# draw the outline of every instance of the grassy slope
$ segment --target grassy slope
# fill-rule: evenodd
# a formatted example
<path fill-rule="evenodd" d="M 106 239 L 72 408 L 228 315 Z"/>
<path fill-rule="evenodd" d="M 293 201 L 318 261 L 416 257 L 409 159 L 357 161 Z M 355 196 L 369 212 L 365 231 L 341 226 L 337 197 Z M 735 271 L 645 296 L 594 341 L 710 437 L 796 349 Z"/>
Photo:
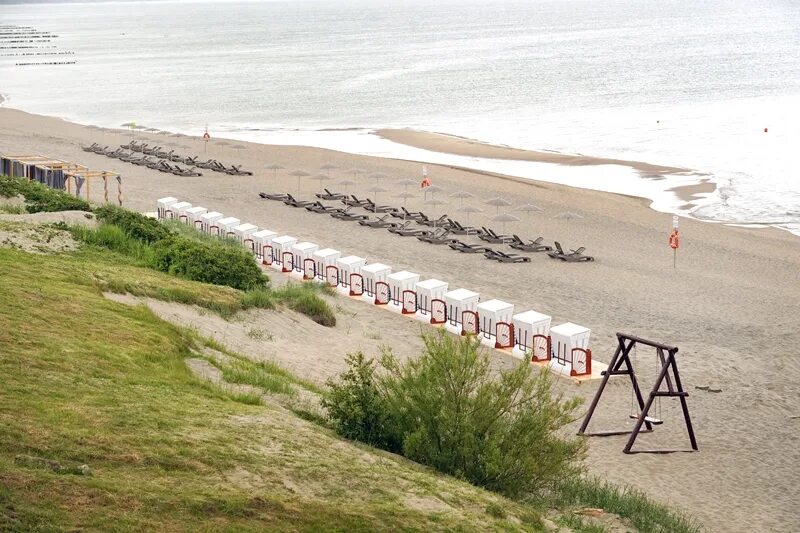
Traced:
<path fill-rule="evenodd" d="M 113 263 L 91 254 L 72 256 L 38 256 L 0 248 L 0 464 L 0 530 L 60 530 L 78 528 L 89 530 L 399 530 L 489 530 L 538 529 L 536 515 L 522 506 L 391 456 L 349 443 L 275 405 L 248 405 L 192 376 L 182 361 L 189 355 L 194 336 L 158 319 L 143 307 L 132 308 L 103 299 L 96 283 L 97 278 L 168 292 L 180 291 L 224 299 L 228 290 L 180 280 L 147 270 Z M 93 476 L 58 473 L 14 461 L 18 454 L 51 459 L 69 467 L 88 463 Z"/>

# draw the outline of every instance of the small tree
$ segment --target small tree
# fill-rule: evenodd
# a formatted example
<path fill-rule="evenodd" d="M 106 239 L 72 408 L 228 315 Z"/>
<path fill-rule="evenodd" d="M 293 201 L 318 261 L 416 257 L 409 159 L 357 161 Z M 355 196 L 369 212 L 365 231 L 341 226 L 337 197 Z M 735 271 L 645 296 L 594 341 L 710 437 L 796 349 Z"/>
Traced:
<path fill-rule="evenodd" d="M 351 369 L 343 375 L 340 382 L 331 384 L 333 391 L 325 405 L 340 434 L 375 444 L 380 442 L 393 443 L 408 458 L 511 497 L 518 497 L 539 491 L 579 471 L 585 445 L 583 440 L 563 436 L 561 430 L 572 421 L 575 408 L 581 403 L 579 398 L 567 400 L 552 391 L 553 378 L 547 373 L 536 370 L 525 360 L 512 370 L 493 372 L 489 356 L 475 337 L 457 338 L 440 331 L 434 334 L 423 334 L 425 349 L 420 356 L 401 363 L 389 350 L 385 351 L 381 360 L 382 373 L 377 375 L 371 361 L 365 361 L 362 354 L 347 359 Z M 361 436 L 365 427 L 370 429 L 368 437 Z"/>
<path fill-rule="evenodd" d="M 322 405 L 328 412 L 328 416 L 338 433 L 346 438 L 361 441 L 380 448 L 396 451 L 400 449 L 398 441 L 393 436 L 389 414 L 384 400 L 379 393 L 376 380 L 374 360 L 366 360 L 362 352 L 348 354 L 346 359 L 349 369 L 339 376 L 339 381 L 328 380 L 329 393 L 322 401 Z"/>

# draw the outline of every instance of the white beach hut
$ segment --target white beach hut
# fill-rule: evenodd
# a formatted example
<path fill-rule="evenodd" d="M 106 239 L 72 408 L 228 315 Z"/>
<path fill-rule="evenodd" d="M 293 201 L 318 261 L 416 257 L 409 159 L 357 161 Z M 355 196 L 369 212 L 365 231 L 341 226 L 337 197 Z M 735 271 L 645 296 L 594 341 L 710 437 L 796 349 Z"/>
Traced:
<path fill-rule="evenodd" d="M 238 218 L 232 217 L 227 217 L 219 220 L 217 224 L 219 227 L 219 235 L 223 237 L 235 237 L 236 235 L 234 229 L 237 226 L 241 224 L 241 222 Z"/>
<path fill-rule="evenodd" d="M 373 263 L 365 266 L 361 269 L 364 282 L 364 293 L 368 299 L 373 300 L 376 305 L 388 304 L 389 300 L 389 286 L 387 282 L 388 277 L 391 272 L 391 267 L 381 263 Z"/>
<path fill-rule="evenodd" d="M 249 223 L 243 223 L 234 227 L 234 232 L 236 237 L 242 244 L 245 248 L 255 254 L 255 242 L 252 236 L 258 229 L 258 227 Z"/>
<path fill-rule="evenodd" d="M 187 223 L 193 226 L 194 228 L 199 230 L 202 223 L 201 216 L 207 212 L 206 208 L 200 206 L 196 206 L 186 210 L 186 214 L 188 215 Z"/>
<path fill-rule="evenodd" d="M 551 355 L 550 327 L 551 323 L 551 316 L 531 310 L 517 314 L 512 317 L 514 327 L 515 339 L 516 344 L 513 351 L 514 354 L 524 356 L 529 352 L 531 355 L 531 359 L 535 361 L 545 361 L 550 359 Z"/>
<path fill-rule="evenodd" d="M 173 197 L 165 197 L 157 200 L 157 213 L 159 219 L 173 218 L 172 213 L 171 206 L 176 203 L 178 203 L 178 199 Z"/>
<path fill-rule="evenodd" d="M 363 292 L 363 278 L 361 274 L 361 270 L 366 263 L 366 259 L 358 256 L 350 255 L 336 260 L 336 264 L 339 271 L 338 277 L 340 286 L 344 288 L 352 296 L 360 296 Z"/>
<path fill-rule="evenodd" d="M 268 265 L 272 264 L 273 259 L 272 246 L 272 239 L 277 236 L 277 233 L 266 229 L 262 229 L 253 233 L 252 238 L 254 242 L 255 249 L 254 253 L 257 259 L 261 260 L 262 264 Z"/>
<path fill-rule="evenodd" d="M 479 300 L 479 294 L 475 292 L 465 289 L 458 289 L 444 293 L 444 298 L 447 308 L 447 318 L 452 326 L 461 325 L 460 334 L 479 334 L 479 322 L 477 312 L 477 307 Z"/>
<path fill-rule="evenodd" d="M 389 290 L 391 303 L 401 307 L 403 314 L 412 314 L 416 313 L 417 307 L 417 301 L 415 287 L 420 278 L 419 274 L 407 271 L 401 271 L 387 275 L 387 282 L 389 286 Z"/>
<path fill-rule="evenodd" d="M 448 287 L 448 283 L 437 279 L 429 279 L 416 283 L 415 287 L 417 302 L 417 315 L 426 320 L 429 318 L 431 324 L 443 324 L 446 320 L 446 304 L 444 300 L 444 295 L 447 291 Z"/>
<path fill-rule="evenodd" d="M 187 202 L 178 202 L 171 205 L 170 209 L 172 214 L 172 218 L 178 220 L 184 221 L 187 219 L 186 210 L 193 207 L 191 203 Z"/>
<path fill-rule="evenodd" d="M 560 372 L 568 372 L 570 376 L 591 375 L 591 352 L 589 348 L 590 332 L 588 328 L 569 322 L 555 326 L 550 329 L 552 348 L 552 356 L 551 367 Z"/>
<path fill-rule="evenodd" d="M 324 248 L 313 253 L 313 257 L 315 264 L 315 277 L 320 280 L 324 280 L 329 285 L 335 288 L 339 283 L 338 268 L 336 262 L 342 254 L 337 250 L 329 248 Z"/>
<path fill-rule="evenodd" d="M 514 338 L 512 320 L 514 305 L 497 299 L 492 299 L 478 304 L 477 309 L 480 325 L 480 329 L 483 333 L 484 338 L 495 338 L 494 348 L 512 348 L 514 344 Z"/>
<path fill-rule="evenodd" d="M 272 238 L 273 264 L 280 265 L 281 272 L 288 272 L 292 271 L 293 259 L 292 247 L 297 243 L 297 238 L 287 235 Z"/>
<path fill-rule="evenodd" d="M 200 217 L 202 225 L 201 226 L 201 230 L 206 233 L 213 235 L 219 235 L 220 230 L 218 224 L 225 216 L 221 213 L 216 211 L 212 211 L 204 214 Z"/>
<path fill-rule="evenodd" d="M 296 272 L 301 272 L 304 280 L 313 279 L 315 275 L 316 266 L 313 254 L 319 249 L 319 245 L 309 242 L 301 242 L 292 246 L 293 260 L 293 267 Z"/>

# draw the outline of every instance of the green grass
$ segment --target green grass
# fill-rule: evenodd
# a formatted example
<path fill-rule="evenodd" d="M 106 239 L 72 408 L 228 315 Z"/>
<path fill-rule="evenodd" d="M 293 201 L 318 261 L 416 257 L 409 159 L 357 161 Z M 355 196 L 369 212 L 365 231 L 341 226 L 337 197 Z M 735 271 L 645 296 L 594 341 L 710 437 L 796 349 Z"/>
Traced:
<path fill-rule="evenodd" d="M 10 178 L 6 176 L 0 176 L 0 196 L 9 197 L 20 195 L 24 196 L 26 211 L 32 213 L 45 211 L 49 212 L 71 210 L 92 211 L 87 201 L 35 182 L 30 182 L 26 179 Z"/>
<path fill-rule="evenodd" d="M 0 213 L 11 214 L 24 214 L 28 212 L 24 205 L 15 205 L 5 204 L 0 206 Z"/>
<path fill-rule="evenodd" d="M 600 508 L 628 519 L 642 533 L 698 533 L 702 530 L 695 521 L 661 504 L 652 501 L 643 492 L 627 487 L 618 487 L 596 478 L 580 478 L 563 483 L 554 494 L 553 501 L 560 506 L 571 505 Z"/>
<path fill-rule="evenodd" d="M 0 248 L 0 376 L 0 531 L 321 531 L 539 531 L 542 526 L 531 509 L 393 456 L 340 440 L 328 430 L 302 420 L 283 408 L 258 403 L 255 394 L 235 395 L 193 377 L 183 361 L 204 348 L 194 334 L 160 320 L 143 306 L 130 307 L 102 298 L 92 277 L 91 257 L 37 256 Z M 256 367 L 279 377 L 289 373 L 256 363 L 242 372 L 249 376 Z M 149 277 L 153 272 L 122 264 L 127 275 Z M 41 467 L 38 458 L 62 465 L 63 473 Z M 484 512 L 493 504 L 506 510 L 504 519 Z M 83 463 L 90 467 L 92 475 L 74 475 Z M 109 269 L 104 263 L 95 270 Z"/>
<path fill-rule="evenodd" d="M 316 322 L 324 326 L 330 327 L 335 326 L 336 322 L 335 313 L 329 304 L 324 300 L 319 297 L 318 293 L 323 293 L 328 294 L 329 287 L 313 282 L 305 282 L 300 284 L 294 283 L 289 283 L 278 289 L 272 291 L 275 300 L 282 303 L 290 308 L 307 316 Z"/>

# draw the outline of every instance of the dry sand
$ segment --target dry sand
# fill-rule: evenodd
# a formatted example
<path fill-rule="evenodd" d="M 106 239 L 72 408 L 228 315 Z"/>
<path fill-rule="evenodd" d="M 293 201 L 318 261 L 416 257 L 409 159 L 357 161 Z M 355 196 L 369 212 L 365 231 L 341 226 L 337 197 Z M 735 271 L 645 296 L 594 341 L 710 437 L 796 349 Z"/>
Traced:
<path fill-rule="evenodd" d="M 585 246 L 598 260 L 591 264 L 563 264 L 538 253 L 529 264 L 503 265 L 359 226 L 257 198 L 258 191 L 298 191 L 298 181 L 287 173 L 299 168 L 315 174 L 323 163 L 336 164 L 330 188 L 352 167 L 387 174 L 378 202 L 401 205 L 399 179 L 420 176 L 420 164 L 359 156 L 317 149 L 247 144 L 242 152 L 215 147 L 208 155 L 255 170 L 255 177 L 233 177 L 210 172 L 196 179 L 172 176 L 81 151 L 79 144 L 95 141 L 114 146 L 126 137 L 118 134 L 101 133 L 55 119 L 0 108 L 0 152 L 39 153 L 123 173 L 126 207 L 153 212 L 157 197 L 174 196 L 277 231 L 410 270 L 480 292 L 484 298 L 499 298 L 514 303 L 519 311 L 533 308 L 553 315 L 555 324 L 567 320 L 591 327 L 594 358 L 607 362 L 613 353 L 616 330 L 680 346 L 679 363 L 701 451 L 689 454 L 625 456 L 623 437 L 592 439 L 588 463 L 591 472 L 643 489 L 658 500 L 686 509 L 712 531 L 788 531 L 800 529 L 800 513 L 793 504 L 800 500 L 800 449 L 795 445 L 800 413 L 797 385 L 800 375 L 800 361 L 793 351 L 800 343 L 800 240 L 780 230 L 735 228 L 690 220 L 681 220 L 682 245 L 675 270 L 667 243 L 671 216 L 649 210 L 645 200 L 537 182 L 525 182 L 428 164 L 433 182 L 446 190 L 435 195 L 449 204 L 435 209 L 414 198 L 408 209 L 455 214 L 460 201 L 446 195 L 465 188 L 478 197 L 470 202 L 485 210 L 469 222 L 485 225 L 495 209 L 478 201 L 502 194 L 516 204 L 531 202 L 546 210 L 506 228 L 523 236 L 560 240 L 567 247 Z M 350 347 L 338 342 L 320 362 L 301 346 L 276 351 L 276 359 L 301 374 L 317 380 L 341 367 L 340 359 Z M 620 380 L 612 384 L 596 418 L 596 429 L 629 426 L 629 388 Z M 653 434 L 642 436 L 640 444 L 687 443 L 675 403 L 662 401 L 662 417 L 668 421 Z M 408 328 L 404 317 L 379 319 L 384 341 L 406 351 L 403 334 Z M 644 385 L 653 382 L 654 353 L 640 348 L 637 360 Z M 578 386 L 563 380 L 558 390 L 591 398 L 597 383 Z M 303 178 L 298 196 L 309 199 L 318 188 L 318 182 Z M 359 175 L 355 192 L 361 195 L 376 182 Z M 563 211 L 575 211 L 585 218 L 570 221 L 552 218 Z M 286 167 L 274 177 L 265 167 L 273 162 Z M 719 394 L 696 390 L 696 385 L 722 389 Z M 191 145 L 202 155 L 201 141 L 178 139 Z"/>

